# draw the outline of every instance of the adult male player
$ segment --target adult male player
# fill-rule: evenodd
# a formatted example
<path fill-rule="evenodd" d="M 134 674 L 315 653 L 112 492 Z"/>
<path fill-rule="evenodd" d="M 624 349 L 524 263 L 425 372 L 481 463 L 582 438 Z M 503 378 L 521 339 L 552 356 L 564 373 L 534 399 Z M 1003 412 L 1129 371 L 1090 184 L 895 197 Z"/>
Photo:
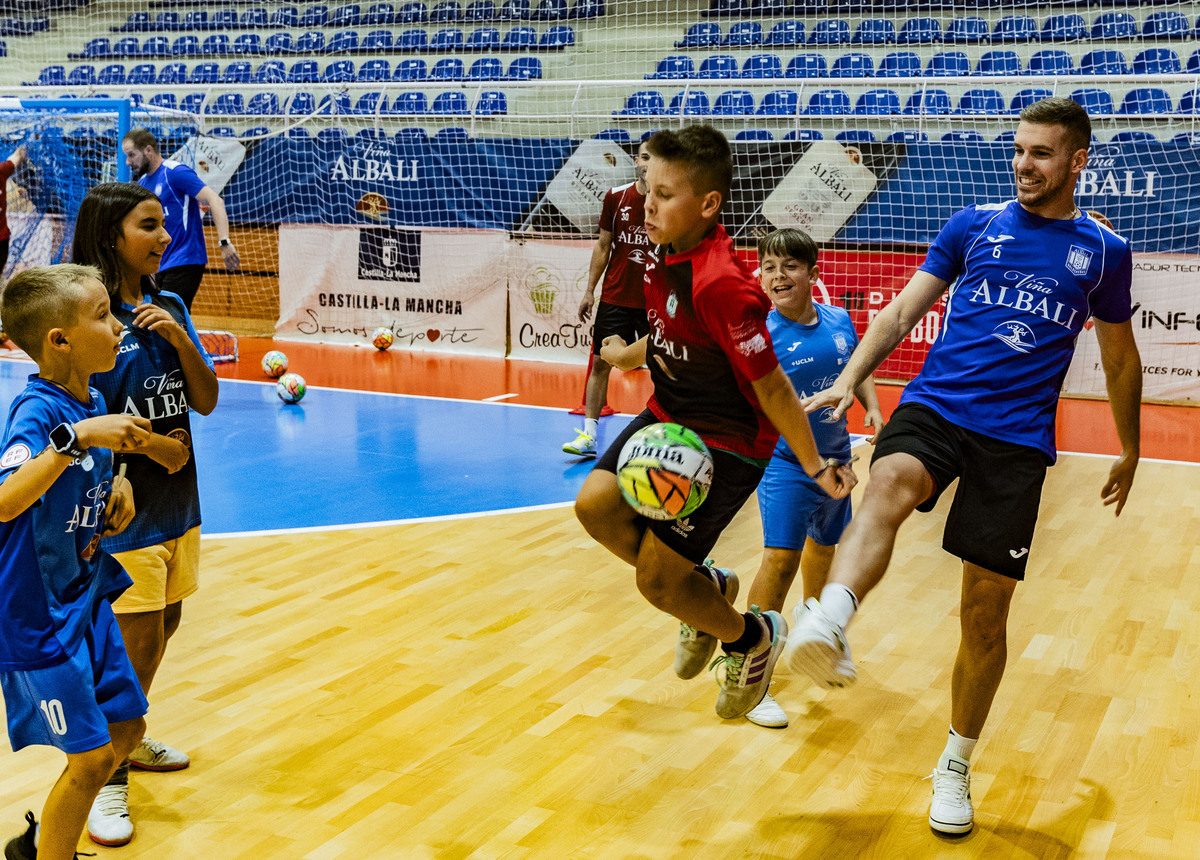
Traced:
<path fill-rule="evenodd" d="M 1075 206 L 1074 192 L 1079 173 L 1086 167 L 1091 131 L 1087 114 L 1070 99 L 1052 97 L 1023 109 L 1014 142 L 1015 201 L 967 207 L 948 219 L 916 275 L 872 323 L 835 385 L 805 401 L 809 411 L 833 406 L 836 418 L 851 404 L 855 388 L 883 361 L 950 286 L 941 335 L 877 441 L 865 496 L 844 536 L 822 595 L 797 608 L 796 621 L 782 658 L 785 666 L 830 686 L 846 686 L 856 678 L 844 632 L 859 603 L 886 572 L 898 527 L 915 510 L 928 511 L 954 479 L 960 480 L 944 531 L 943 548 L 962 559 L 961 641 L 953 673 L 950 738 L 933 772 L 929 825 L 942 833 L 966 833 L 973 825 L 968 766 L 1006 665 L 1006 620 L 1014 588 L 1026 571 L 1046 467 L 1056 460 L 1054 418 L 1060 388 L 1085 320 L 1094 319 L 1111 408 L 1122 449 L 1100 494 L 1118 515 L 1126 502 L 1138 463 L 1141 366 L 1131 323 L 1129 243 Z"/>
<path fill-rule="evenodd" d="M 133 129 L 122 139 L 122 150 L 136 182 L 158 195 L 163 207 L 166 227 L 172 241 L 164 254 L 155 282 L 157 289 L 173 292 L 182 298 L 189 312 L 200 285 L 208 260 L 200 207 L 201 203 L 211 211 L 224 264 L 228 272 L 236 271 L 240 265 L 239 255 L 229 238 L 229 222 L 222 198 L 189 167 L 174 160 L 164 160 L 159 152 L 157 138 L 146 129 Z"/>

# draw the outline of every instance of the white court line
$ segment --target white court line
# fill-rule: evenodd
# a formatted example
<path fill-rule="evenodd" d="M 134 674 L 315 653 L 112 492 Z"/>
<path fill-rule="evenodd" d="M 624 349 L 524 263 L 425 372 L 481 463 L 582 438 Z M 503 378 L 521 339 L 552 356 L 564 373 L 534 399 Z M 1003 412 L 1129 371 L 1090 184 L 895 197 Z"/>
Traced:
<path fill-rule="evenodd" d="M 509 399 L 518 396 L 519 393 L 513 392 L 500 395 L 496 395 L 491 397 L 483 398 L 481 402 L 497 402 Z"/>

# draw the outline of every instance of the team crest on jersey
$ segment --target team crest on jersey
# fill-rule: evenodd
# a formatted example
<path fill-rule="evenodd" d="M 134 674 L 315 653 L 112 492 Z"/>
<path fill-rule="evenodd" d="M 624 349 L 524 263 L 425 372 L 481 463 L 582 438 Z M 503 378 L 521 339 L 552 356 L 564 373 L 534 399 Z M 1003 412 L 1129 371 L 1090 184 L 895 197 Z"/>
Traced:
<path fill-rule="evenodd" d="M 16 443 L 7 450 L 0 459 L 0 468 L 8 469 L 22 464 L 30 459 L 31 455 L 31 451 L 28 446 L 23 443 Z"/>
<path fill-rule="evenodd" d="M 1077 276 L 1082 276 L 1086 274 L 1090 266 L 1093 254 L 1090 250 L 1085 249 L 1077 245 L 1071 245 L 1068 251 L 1065 264 L 1067 269 L 1073 274 Z"/>
<path fill-rule="evenodd" d="M 840 355 L 845 355 L 848 351 L 848 344 L 844 334 L 840 332 L 836 332 L 833 336 L 833 341 Z"/>
<path fill-rule="evenodd" d="M 628 253 L 628 261 L 638 265 L 644 264 L 646 260 L 646 257 L 642 249 L 635 247 Z"/>
<path fill-rule="evenodd" d="M 669 317 L 673 319 L 675 316 L 678 306 L 678 298 L 673 290 L 669 295 L 666 302 L 666 311 Z"/>
<path fill-rule="evenodd" d="M 996 338 L 1017 352 L 1025 354 L 1036 348 L 1036 339 L 1031 328 L 1020 321 L 1010 320 L 996 327 L 991 334 Z"/>

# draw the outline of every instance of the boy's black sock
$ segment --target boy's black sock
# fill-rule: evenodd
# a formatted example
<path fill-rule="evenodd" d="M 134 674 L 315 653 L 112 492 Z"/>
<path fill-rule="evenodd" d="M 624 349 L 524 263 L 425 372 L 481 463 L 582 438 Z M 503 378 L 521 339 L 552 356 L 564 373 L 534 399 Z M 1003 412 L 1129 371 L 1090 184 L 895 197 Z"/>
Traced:
<path fill-rule="evenodd" d="M 759 644 L 763 635 L 762 625 L 753 613 L 747 612 L 742 614 L 745 620 L 745 631 L 737 640 L 730 642 L 722 642 L 722 648 L 727 653 L 746 653 Z"/>

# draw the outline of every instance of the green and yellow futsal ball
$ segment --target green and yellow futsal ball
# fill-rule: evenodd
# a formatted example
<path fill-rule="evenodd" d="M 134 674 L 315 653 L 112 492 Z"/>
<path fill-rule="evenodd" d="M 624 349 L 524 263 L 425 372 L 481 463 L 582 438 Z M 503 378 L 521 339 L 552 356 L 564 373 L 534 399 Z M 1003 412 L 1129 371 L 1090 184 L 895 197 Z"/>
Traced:
<path fill-rule="evenodd" d="M 657 423 L 645 427 L 633 434 L 624 445 L 619 457 L 617 475 L 620 489 L 624 498 L 640 515 L 657 520 L 679 519 L 692 513 L 706 498 L 713 477 L 713 459 L 706 445 L 698 435 L 689 429 L 675 423 Z"/>

